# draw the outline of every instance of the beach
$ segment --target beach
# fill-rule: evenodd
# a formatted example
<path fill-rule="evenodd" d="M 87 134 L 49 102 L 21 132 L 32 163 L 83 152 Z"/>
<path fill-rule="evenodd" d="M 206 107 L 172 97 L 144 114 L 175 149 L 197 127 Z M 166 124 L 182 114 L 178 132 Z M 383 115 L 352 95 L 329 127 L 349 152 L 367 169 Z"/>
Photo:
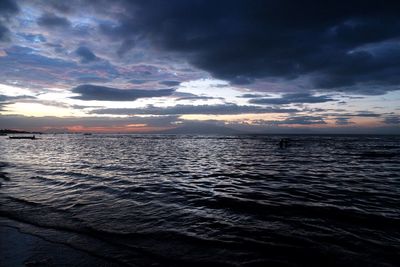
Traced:
<path fill-rule="evenodd" d="M 92 266 L 115 267 L 119 265 L 97 257 L 63 244 L 47 240 L 32 233 L 28 233 L 20 230 L 27 226 L 22 223 L 0 217 L 0 266 L 4 267 L 35 266 L 88 266 L 86 267 Z"/>

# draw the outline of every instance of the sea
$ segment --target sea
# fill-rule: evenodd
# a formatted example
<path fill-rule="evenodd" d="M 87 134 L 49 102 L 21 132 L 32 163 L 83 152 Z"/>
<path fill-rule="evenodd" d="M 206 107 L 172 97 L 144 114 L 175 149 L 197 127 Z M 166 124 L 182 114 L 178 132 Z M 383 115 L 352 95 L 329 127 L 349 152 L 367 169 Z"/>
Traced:
<path fill-rule="evenodd" d="M 364 266 L 400 266 L 400 136 L 344 135 L 251 135 L 225 136 L 199 135 L 172 135 L 42 134 L 35 140 L 17 140 L 0 136 L 0 217 L 23 225 L 23 230 L 50 241 L 65 245 L 111 262 L 117 266 Z M 281 138 L 288 139 L 287 146 L 279 147 Z"/>

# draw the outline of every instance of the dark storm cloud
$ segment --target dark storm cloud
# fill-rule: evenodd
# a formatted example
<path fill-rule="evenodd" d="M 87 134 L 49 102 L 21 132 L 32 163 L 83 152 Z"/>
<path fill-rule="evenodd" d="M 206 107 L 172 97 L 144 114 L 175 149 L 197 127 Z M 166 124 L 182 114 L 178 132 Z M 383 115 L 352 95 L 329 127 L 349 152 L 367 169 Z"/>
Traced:
<path fill-rule="evenodd" d="M 181 82 L 179 81 L 173 81 L 168 80 L 164 81 L 160 81 L 159 83 L 163 85 L 170 86 L 176 86 L 180 85 Z"/>
<path fill-rule="evenodd" d="M 373 117 L 371 118 L 381 117 L 381 114 L 380 114 L 369 112 L 363 111 L 365 112 L 361 112 L 354 114 L 345 114 L 345 116 L 356 117 Z"/>
<path fill-rule="evenodd" d="M 400 116 L 398 115 L 390 115 L 384 118 L 384 122 L 385 124 L 400 125 Z"/>
<path fill-rule="evenodd" d="M 93 114 L 102 114 L 125 115 L 150 115 L 148 114 L 157 115 L 183 115 L 194 114 L 217 115 L 232 115 L 236 114 L 257 113 L 292 113 L 300 110 L 294 109 L 286 109 L 268 108 L 264 108 L 253 106 L 239 106 L 235 104 L 221 104 L 219 105 L 178 105 L 170 107 L 161 107 L 149 106 L 145 108 L 122 108 L 120 109 L 116 108 L 98 109 L 91 112 Z"/>
<path fill-rule="evenodd" d="M 0 22 L 0 41 L 8 41 L 9 39 L 9 29 L 3 25 L 1 24 L 1 20 Z"/>
<path fill-rule="evenodd" d="M 326 113 L 323 115 L 328 116 L 333 116 L 350 117 L 362 117 L 377 118 L 382 116 L 381 114 L 365 111 L 359 111 L 361 112 L 353 113 L 347 113 L 343 112 L 339 113 Z M 338 110 L 341 111 L 343 110 Z"/>
<path fill-rule="evenodd" d="M 44 13 L 37 21 L 38 25 L 49 28 L 58 28 L 56 27 L 65 28 L 70 27 L 71 23 L 70 22 L 67 18 L 57 16 L 49 13 Z"/>
<path fill-rule="evenodd" d="M 211 73 L 214 77 L 228 80 L 237 84 L 248 84 L 257 79 L 280 77 L 287 80 L 307 76 L 315 88 L 335 90 L 339 88 L 370 94 L 379 94 L 398 88 L 400 67 L 400 49 L 392 47 L 390 53 L 384 53 L 389 50 L 385 46 L 388 41 L 400 38 L 400 20 L 398 13 L 400 2 L 394 1 L 387 2 L 350 0 L 345 2 L 341 1 L 297 1 L 293 0 L 273 1 L 254 0 L 250 1 L 234 1 L 230 0 L 212 1 L 157 0 L 141 1 L 127 1 L 121 1 L 126 11 L 123 15 L 119 14 L 119 25 L 100 24 L 101 31 L 112 38 L 123 40 L 135 38 L 149 38 L 159 48 L 179 53 L 194 65 Z M 379 88 L 368 87 L 365 92 L 362 85 L 379 85 Z M 375 44 L 375 49 L 364 47 L 368 44 Z"/>
<path fill-rule="evenodd" d="M 17 13 L 19 10 L 19 8 L 15 1 L 11 0 L 0 0 L 0 15 L 8 15 Z"/>
<path fill-rule="evenodd" d="M 11 40 L 9 36 L 10 32 L 7 26 L 5 25 L 9 20 L 12 15 L 14 15 L 19 12 L 19 8 L 15 1 L 9 0 L 0 0 L 0 42 L 4 41 L 8 41 Z"/>
<path fill-rule="evenodd" d="M 266 126 L 270 126 L 291 125 L 316 125 L 327 124 L 324 117 L 318 116 L 298 115 L 294 115 L 282 120 L 264 120 L 260 119 L 260 120 L 253 121 L 253 125 Z"/>
<path fill-rule="evenodd" d="M 72 9 L 71 5 L 69 5 L 69 1 L 61 2 L 63 1 L 55 0 L 51 0 L 53 1 L 48 1 L 48 5 L 49 4 L 56 10 L 62 13 L 68 14 L 69 13 L 73 10 Z"/>
<path fill-rule="evenodd" d="M 268 97 L 268 95 L 252 94 L 244 94 L 238 97 L 243 98 L 255 98 Z"/>
<path fill-rule="evenodd" d="M 80 62 L 83 63 L 89 63 L 95 61 L 99 59 L 90 49 L 84 46 L 79 46 L 75 51 L 75 52 L 80 58 Z"/>
<path fill-rule="evenodd" d="M 131 39 L 125 39 L 120 46 L 117 51 L 118 56 L 122 57 L 123 55 L 132 49 L 135 45 L 135 41 Z"/>
<path fill-rule="evenodd" d="M 349 125 L 354 124 L 353 122 L 349 121 L 349 118 L 345 117 L 339 117 L 335 118 L 335 124 L 338 125 Z"/>
<path fill-rule="evenodd" d="M 74 99 L 87 100 L 112 101 L 132 101 L 141 98 L 147 98 L 168 96 L 172 95 L 174 91 L 173 89 L 144 90 L 140 89 L 120 89 L 102 86 L 86 84 L 84 85 L 80 85 L 72 89 L 72 93 L 73 92 L 81 95 L 73 97 Z"/>
<path fill-rule="evenodd" d="M 333 99 L 328 96 L 323 95 L 319 96 L 315 96 L 309 93 L 294 93 L 292 94 L 286 94 L 284 95 L 280 98 L 257 98 L 249 100 L 250 103 L 257 104 L 266 104 L 279 105 L 297 103 L 322 103 L 331 101 L 335 101 L 335 99 Z"/>

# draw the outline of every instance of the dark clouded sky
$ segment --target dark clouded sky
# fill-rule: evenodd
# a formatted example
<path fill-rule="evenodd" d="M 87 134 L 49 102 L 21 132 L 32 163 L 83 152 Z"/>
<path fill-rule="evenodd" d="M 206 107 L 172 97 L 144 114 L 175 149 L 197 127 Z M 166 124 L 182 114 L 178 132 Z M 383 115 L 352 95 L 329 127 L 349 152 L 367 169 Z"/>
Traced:
<path fill-rule="evenodd" d="M 298 131 L 399 133 L 400 93 L 400 1 L 264 1 L 138 0 L 95 1 L 89 0 L 52 1 L 28 0 L 0 0 L 0 128 L 47 130 L 120 132 L 142 132 L 164 130 L 184 125 L 214 125 L 256 132 L 294 132 Z"/>

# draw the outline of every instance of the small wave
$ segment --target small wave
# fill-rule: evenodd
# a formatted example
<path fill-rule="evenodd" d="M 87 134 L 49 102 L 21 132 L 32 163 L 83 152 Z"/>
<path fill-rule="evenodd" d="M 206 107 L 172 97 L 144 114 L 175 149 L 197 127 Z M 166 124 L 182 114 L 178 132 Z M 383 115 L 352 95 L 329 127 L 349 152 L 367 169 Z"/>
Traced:
<path fill-rule="evenodd" d="M 26 205 L 33 206 L 40 206 L 41 204 L 30 200 L 19 198 L 14 197 L 10 196 L 6 197 L 10 200 L 12 200 Z"/>
<path fill-rule="evenodd" d="M 8 181 L 11 179 L 6 175 L 9 173 L 5 172 L 0 172 L 0 179 L 3 179 L 4 181 Z"/>
<path fill-rule="evenodd" d="M 117 258 L 130 265 L 135 265 L 139 258 L 150 265 L 155 262 L 160 266 L 201 266 L 217 264 L 232 266 L 291 266 L 327 266 L 326 261 L 334 259 L 333 266 L 397 266 L 392 259 L 398 255 L 400 236 L 397 228 L 400 223 L 400 210 L 398 206 L 399 137 L 319 136 L 291 136 L 293 146 L 286 150 L 280 150 L 276 145 L 281 136 L 224 137 L 202 136 L 107 136 L 97 135 L 89 139 L 74 136 L 57 143 L 57 137 L 44 148 L 23 146 L 13 142 L 7 149 L 7 159 L 13 166 L 0 162 L 0 173 L 10 173 L 11 183 L 0 176 L 3 186 L 0 190 L 0 215 L 39 226 L 44 232 L 67 233 L 75 236 L 67 241 Z M 69 151 L 60 153 L 62 147 Z"/>
<path fill-rule="evenodd" d="M 396 157 L 400 156 L 400 153 L 396 152 L 389 151 L 383 150 L 374 150 L 370 151 L 366 151 L 359 154 L 360 157 L 365 158 L 389 158 Z"/>
<path fill-rule="evenodd" d="M 7 176 L 8 174 L 8 173 L 2 170 L 4 168 L 9 166 L 9 164 L 5 162 L 0 162 L 0 179 L 1 179 L 5 181 L 9 181 L 11 179 Z M 0 182 L 0 186 L 1 188 L 1 184 Z"/>

